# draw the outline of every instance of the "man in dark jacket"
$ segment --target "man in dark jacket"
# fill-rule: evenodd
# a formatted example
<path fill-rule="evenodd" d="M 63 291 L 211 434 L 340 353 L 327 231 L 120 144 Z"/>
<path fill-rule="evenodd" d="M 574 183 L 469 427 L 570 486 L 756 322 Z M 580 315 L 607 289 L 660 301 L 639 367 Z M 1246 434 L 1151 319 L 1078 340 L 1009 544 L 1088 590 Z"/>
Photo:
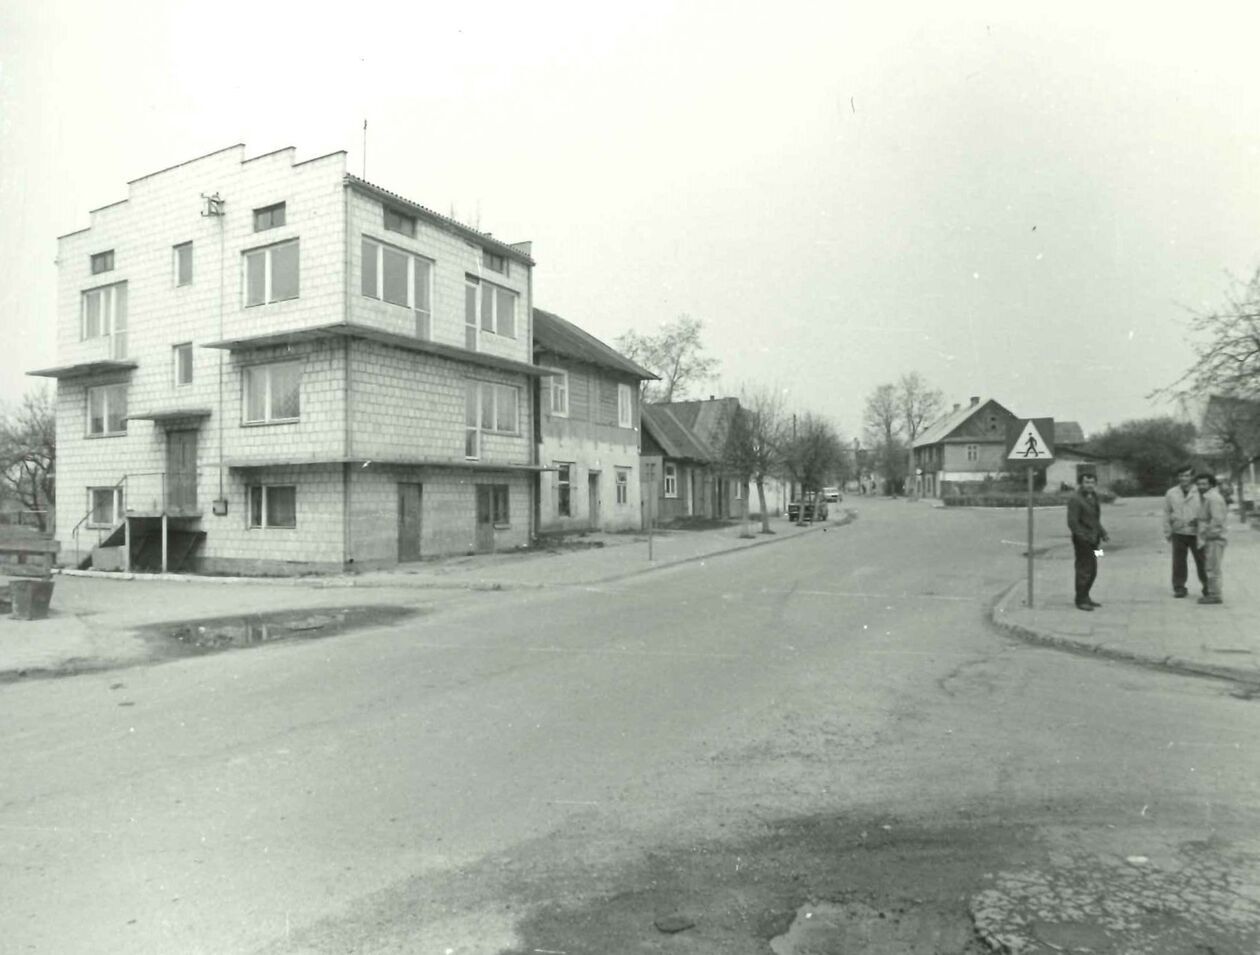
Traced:
<path fill-rule="evenodd" d="M 1078 477 L 1078 490 L 1069 501 L 1067 507 L 1067 522 L 1071 533 L 1075 556 L 1075 605 L 1079 610 L 1090 611 L 1101 605 L 1090 598 L 1090 591 L 1097 575 L 1097 563 L 1096 550 L 1109 538 L 1101 523 L 1100 506 L 1096 492 L 1096 475 L 1082 472 Z"/>

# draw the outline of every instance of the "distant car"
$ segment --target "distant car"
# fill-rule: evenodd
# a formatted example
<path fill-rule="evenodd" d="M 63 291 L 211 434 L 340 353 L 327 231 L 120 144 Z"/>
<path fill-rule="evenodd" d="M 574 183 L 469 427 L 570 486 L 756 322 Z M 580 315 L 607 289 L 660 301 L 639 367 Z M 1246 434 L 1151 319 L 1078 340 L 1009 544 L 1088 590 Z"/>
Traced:
<path fill-rule="evenodd" d="M 815 521 L 825 521 L 828 517 L 828 506 L 826 500 L 818 499 L 811 492 L 804 503 L 804 510 L 802 519 L 802 501 L 793 501 L 788 504 L 788 519 L 792 522 L 804 522 L 811 523 Z"/>
<path fill-rule="evenodd" d="M 825 502 L 832 503 L 839 503 L 842 499 L 842 495 L 839 487 L 831 486 L 822 488 L 822 495 Z"/>

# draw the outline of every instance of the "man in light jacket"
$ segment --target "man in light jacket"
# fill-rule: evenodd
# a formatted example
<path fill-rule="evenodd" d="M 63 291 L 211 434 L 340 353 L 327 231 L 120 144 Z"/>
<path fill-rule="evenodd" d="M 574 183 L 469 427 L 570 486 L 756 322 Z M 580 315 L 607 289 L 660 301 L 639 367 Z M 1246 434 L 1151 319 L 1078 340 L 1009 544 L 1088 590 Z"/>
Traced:
<path fill-rule="evenodd" d="M 1204 596 L 1199 599 L 1199 604 L 1219 604 L 1223 603 L 1222 590 L 1222 565 L 1226 541 L 1227 505 L 1218 488 L 1215 476 L 1209 473 L 1203 472 L 1195 476 L 1202 503 L 1197 528 L 1198 545 L 1204 549 L 1207 580 L 1207 589 Z"/>
<path fill-rule="evenodd" d="M 1187 552 L 1192 553 L 1203 596 L 1208 594 L 1204 552 L 1197 543 L 1197 523 L 1202 505 L 1202 500 L 1196 485 L 1193 467 L 1187 465 L 1177 471 L 1177 484 L 1166 492 L 1164 499 L 1163 530 L 1165 539 L 1172 544 L 1172 585 L 1175 598 L 1183 598 L 1187 596 L 1186 584 L 1188 575 Z"/>

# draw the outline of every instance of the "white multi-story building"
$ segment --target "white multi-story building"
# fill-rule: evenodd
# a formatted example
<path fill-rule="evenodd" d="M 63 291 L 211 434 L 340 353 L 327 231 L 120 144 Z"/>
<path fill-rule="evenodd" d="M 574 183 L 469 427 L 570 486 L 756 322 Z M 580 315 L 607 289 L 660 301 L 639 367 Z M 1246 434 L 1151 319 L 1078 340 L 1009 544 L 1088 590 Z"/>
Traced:
<path fill-rule="evenodd" d="M 248 159 L 238 145 L 132 181 L 127 199 L 92 211 L 90 227 L 59 238 L 57 366 L 31 373 L 57 379 L 57 534 L 63 561 L 223 572 L 275 573 L 380 566 L 429 556 L 524 546 L 533 535 L 537 448 L 531 426 L 541 370 L 531 362 L 531 249 L 501 242 L 347 173 L 342 151 L 298 163 L 291 148 Z"/>

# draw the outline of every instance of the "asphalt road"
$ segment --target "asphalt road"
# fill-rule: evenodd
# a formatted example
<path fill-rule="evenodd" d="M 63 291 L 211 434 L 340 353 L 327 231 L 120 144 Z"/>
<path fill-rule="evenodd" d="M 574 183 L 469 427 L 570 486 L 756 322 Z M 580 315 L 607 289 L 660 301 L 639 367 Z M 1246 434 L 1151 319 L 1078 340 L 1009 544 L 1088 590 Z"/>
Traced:
<path fill-rule="evenodd" d="M 984 613 L 998 592 L 1021 574 L 1022 514 L 955 512 L 859 499 L 855 524 L 602 587 L 483 594 L 394 627 L 125 670 L 0 688 L 0 938 L 8 952 L 322 952 L 495 953 L 987 951 L 977 936 L 1029 940 L 1027 951 L 1252 953 L 1260 949 L 1259 704 L 1229 696 L 1229 686 L 1027 647 L 991 630 Z M 1109 520 L 1118 560 L 1126 523 L 1118 513 Z"/>

